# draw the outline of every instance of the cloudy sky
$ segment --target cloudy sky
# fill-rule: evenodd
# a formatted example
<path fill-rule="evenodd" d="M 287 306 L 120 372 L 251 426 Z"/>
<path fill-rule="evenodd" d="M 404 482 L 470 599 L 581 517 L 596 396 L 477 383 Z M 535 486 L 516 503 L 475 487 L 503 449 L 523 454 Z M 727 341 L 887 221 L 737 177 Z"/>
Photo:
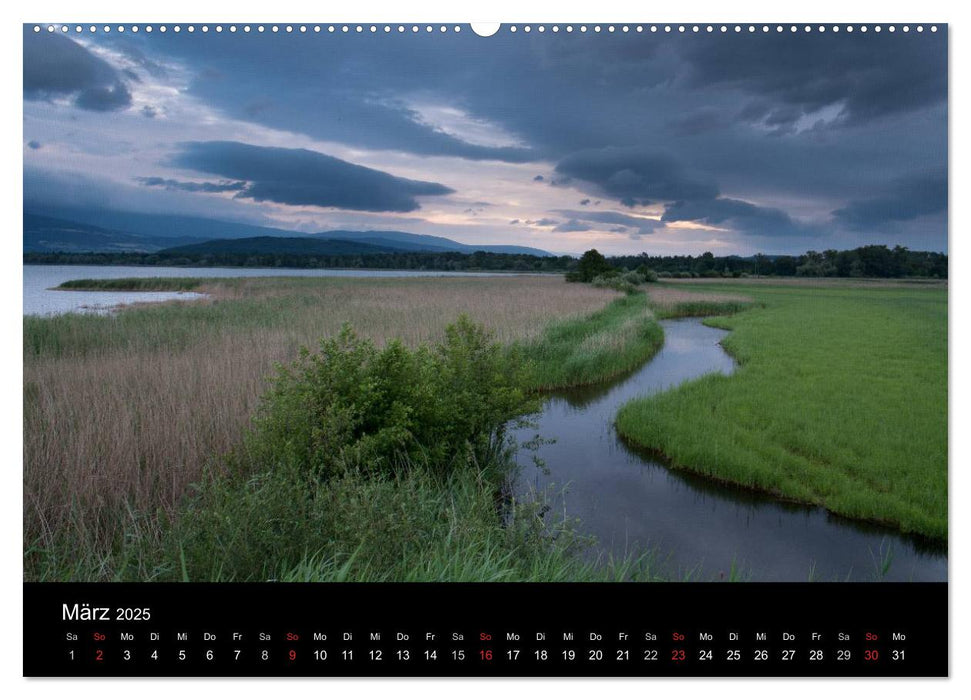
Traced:
<path fill-rule="evenodd" d="M 947 32 L 825 32 L 659 33 L 501 32 L 489 39 L 462 33 L 228 32 L 70 32 L 24 32 L 24 194 L 26 208 L 74 206 L 210 217 L 305 231 L 389 229 L 446 236 L 465 243 L 516 244 L 575 254 L 593 246 L 607 253 L 790 253 L 880 243 L 934 251 L 947 250 Z"/>

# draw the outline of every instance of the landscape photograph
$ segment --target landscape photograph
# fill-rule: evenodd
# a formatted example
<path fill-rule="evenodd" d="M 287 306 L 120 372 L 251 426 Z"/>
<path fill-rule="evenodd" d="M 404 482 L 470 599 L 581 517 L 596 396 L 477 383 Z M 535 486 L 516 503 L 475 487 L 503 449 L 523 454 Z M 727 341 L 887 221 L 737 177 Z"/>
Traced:
<path fill-rule="evenodd" d="M 227 24 L 23 25 L 23 577 L 25 582 L 939 582 L 948 580 L 948 41 L 946 25 L 837 27 L 818 31 L 793 25 L 505 25 L 483 37 L 467 25 Z"/>

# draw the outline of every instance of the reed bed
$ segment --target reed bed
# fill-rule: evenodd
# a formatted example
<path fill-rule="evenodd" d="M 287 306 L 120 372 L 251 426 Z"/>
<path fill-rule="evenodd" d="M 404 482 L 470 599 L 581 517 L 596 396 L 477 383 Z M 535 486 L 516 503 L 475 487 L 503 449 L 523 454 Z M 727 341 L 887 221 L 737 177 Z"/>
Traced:
<path fill-rule="evenodd" d="M 551 320 L 588 315 L 619 295 L 614 292 L 564 283 L 560 277 L 507 277 L 382 279 L 284 278 L 205 280 L 196 289 L 209 295 L 204 300 L 139 306 L 108 316 L 74 314 L 24 320 L 24 535 L 29 569 L 31 553 L 61 547 L 65 541 L 92 547 L 118 539 L 131 524 L 123 522 L 118 513 L 168 513 L 201 477 L 205 467 L 240 442 L 275 364 L 292 360 L 301 346 L 315 346 L 319 339 L 337 333 L 345 322 L 380 345 L 395 337 L 410 346 L 440 341 L 446 325 L 462 313 L 493 330 L 500 343 L 536 338 Z"/>

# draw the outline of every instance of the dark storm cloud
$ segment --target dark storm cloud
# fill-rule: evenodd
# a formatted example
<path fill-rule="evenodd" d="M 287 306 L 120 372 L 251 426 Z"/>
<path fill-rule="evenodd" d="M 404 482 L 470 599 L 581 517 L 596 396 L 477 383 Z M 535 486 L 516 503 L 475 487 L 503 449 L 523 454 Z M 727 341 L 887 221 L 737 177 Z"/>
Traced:
<path fill-rule="evenodd" d="M 602 211 L 554 210 L 556 213 L 569 218 L 574 221 L 580 221 L 590 223 L 605 224 L 626 229 L 633 229 L 639 236 L 653 233 L 656 229 L 665 227 L 663 221 L 642 217 L 631 216 L 620 212 Z M 619 232 L 614 228 L 610 228 L 611 232 Z"/>
<path fill-rule="evenodd" d="M 735 89 L 754 97 L 746 115 L 775 125 L 792 124 L 802 116 L 830 105 L 843 104 L 842 121 L 848 124 L 859 124 L 881 117 L 920 108 L 947 100 L 947 42 L 942 35 L 877 33 L 789 32 L 752 33 L 741 40 L 730 35 L 710 36 L 706 41 L 684 42 L 684 57 L 691 67 L 687 83 L 696 90 L 715 86 Z"/>
<path fill-rule="evenodd" d="M 715 184 L 688 175 L 683 167 L 671 156 L 642 148 L 609 147 L 580 151 L 569 155 L 556 163 L 556 172 L 572 179 L 580 180 L 590 185 L 599 193 L 614 197 L 626 206 L 644 205 L 659 201 L 712 198 L 719 194 Z"/>
<path fill-rule="evenodd" d="M 908 221 L 923 216 L 946 211 L 948 202 L 947 181 L 946 171 L 909 177 L 896 181 L 888 188 L 886 193 L 876 197 L 852 201 L 848 205 L 833 212 L 834 219 L 848 228 L 859 230 L 872 229 L 891 222 Z"/>
<path fill-rule="evenodd" d="M 73 97 L 74 104 L 83 109 L 94 111 L 112 111 L 124 109 L 131 105 L 131 95 L 121 76 L 114 68 L 73 40 L 53 33 L 34 33 L 25 27 L 24 31 L 23 92 L 24 100 L 48 100 L 59 97 Z"/>
<path fill-rule="evenodd" d="M 187 76 L 186 92 L 221 118 L 240 120 L 370 151 L 376 164 L 382 150 L 405 156 L 441 156 L 481 161 L 532 162 L 524 172 L 524 181 L 575 188 L 583 194 L 543 193 L 565 202 L 602 197 L 607 207 L 654 202 L 669 206 L 668 219 L 695 213 L 699 222 L 721 218 L 721 227 L 740 231 L 793 231 L 776 249 L 800 250 L 799 235 L 813 236 L 818 229 L 801 225 L 787 212 L 760 204 L 798 202 L 798 217 L 826 223 L 835 238 L 848 243 L 862 239 L 849 231 L 887 211 L 898 217 L 925 205 L 899 203 L 896 210 L 883 200 L 897 196 L 885 184 L 910 172 L 932 171 L 947 164 L 947 27 L 937 32 L 799 32 L 684 34 L 500 33 L 486 41 L 467 32 L 414 36 L 392 34 L 375 43 L 335 36 L 335 41 L 304 41 L 292 35 L 210 33 L 205 39 L 187 34 L 84 34 L 85 45 L 105 45 L 149 86 L 155 69 Z M 100 88 L 81 101 L 96 109 L 122 105 L 133 82 L 72 39 L 45 33 L 25 38 L 25 99 L 77 100 L 87 87 Z M 287 202 L 321 199 L 299 182 L 220 175 L 249 183 L 241 196 Z M 78 58 L 61 73 L 37 74 L 36 45 L 76 51 Z M 946 217 L 896 226 L 900 230 L 918 230 L 940 249 L 946 248 Z M 450 162 L 415 159 L 428 180 L 449 182 Z M 381 207 L 417 207 L 416 193 L 377 196 Z M 192 197 L 135 186 L 125 190 L 194 204 Z M 561 221 L 593 226 L 602 223 L 564 216 Z M 231 198 L 194 198 L 229 207 Z M 368 199 L 356 189 L 346 195 L 352 203 Z M 94 76 L 80 81 L 74 74 L 86 66 Z M 491 164 L 484 162 L 481 177 L 492 178 Z M 163 112 L 168 119 L 179 120 L 178 109 Z M 529 208 L 507 213 L 522 218 Z"/>
<path fill-rule="evenodd" d="M 516 130 L 504 130 L 512 138 L 483 143 L 470 133 L 435 122 L 435 107 L 455 108 L 481 123 L 500 124 L 506 120 L 509 102 L 482 113 L 475 92 L 497 95 L 517 58 L 505 55 L 503 48 L 464 33 L 421 38 L 417 45 L 411 36 L 386 35 L 368 47 L 340 42 L 294 42 L 291 36 L 208 35 L 209 45 L 172 34 L 165 37 L 164 50 L 173 52 L 179 61 L 192 67 L 191 93 L 233 115 L 273 127 L 373 150 L 392 150 L 423 155 L 512 162 L 538 161 L 538 157 L 528 139 L 518 139 Z M 423 113 L 419 104 L 434 108 Z M 479 87 L 470 90 L 470 79 Z M 518 93 L 511 101 L 521 102 Z"/>
<path fill-rule="evenodd" d="M 757 123 L 790 135 L 793 118 L 830 104 L 847 103 L 841 124 L 862 123 L 869 114 L 899 114 L 942 99 L 946 77 L 946 33 L 784 33 L 720 36 L 650 35 L 512 34 L 504 31 L 486 41 L 467 33 L 417 38 L 392 34 L 373 44 L 294 42 L 292 36 L 209 35 L 204 43 L 194 36 L 169 34 L 160 46 L 197 71 L 189 91 L 232 114 L 278 128 L 367 148 L 476 159 L 557 160 L 573 151 L 622 145 L 655 148 L 658 131 L 675 129 L 675 139 L 664 147 L 682 162 L 696 165 L 703 154 L 701 143 L 684 142 L 706 133 L 730 134 L 722 148 L 728 153 L 704 174 L 727 189 L 749 145 L 734 139 Z M 421 114 L 410 108 L 409 95 L 458 108 L 518 136 L 527 148 L 497 148 L 472 145 L 423 121 Z M 836 161 L 820 179 L 837 188 L 858 178 Z M 892 127 L 887 136 L 917 152 L 922 147 L 913 131 Z M 832 142 L 819 150 L 830 156 L 850 141 Z M 773 174 L 762 180 L 776 190 L 788 185 Z M 111 35 L 110 42 L 135 41 L 135 36 Z M 252 104 L 273 104 L 273 108 L 253 112 Z M 943 133 L 937 124 L 921 133 Z M 215 73 L 236 79 L 215 80 Z"/>
<path fill-rule="evenodd" d="M 255 200 L 294 205 L 308 205 L 374 212 L 388 211 L 401 212 L 413 211 L 421 208 L 416 197 L 448 194 L 454 191 L 438 183 L 399 178 L 384 172 L 354 164 L 311 150 L 253 146 L 237 142 L 211 141 L 184 144 L 184 150 L 173 159 L 172 165 L 249 183 L 236 196 Z"/>
<path fill-rule="evenodd" d="M 103 112 L 124 109 L 131 105 L 131 95 L 127 88 L 120 82 L 116 82 L 113 86 L 91 87 L 80 92 L 75 99 L 75 105 L 86 110 Z"/>
<path fill-rule="evenodd" d="M 225 182 L 190 182 L 158 177 L 139 177 L 135 180 L 143 185 L 153 187 L 163 187 L 170 190 L 176 190 L 188 192 L 219 193 L 243 190 L 247 185 L 245 181 Z"/>
<path fill-rule="evenodd" d="M 668 122 L 671 128 L 678 136 L 691 136 L 728 127 L 732 122 L 723 110 L 710 107 L 704 107 L 683 116 L 680 115 Z M 750 118 L 755 119 L 762 114 L 754 114 Z"/>
<path fill-rule="evenodd" d="M 779 209 L 762 207 L 745 201 L 727 198 L 717 198 L 708 200 L 678 201 L 667 206 L 661 218 L 662 222 L 692 221 L 714 226 L 728 227 L 746 235 L 766 237 L 809 236 L 818 235 L 819 231 L 813 227 L 793 220 L 787 213 Z"/>
<path fill-rule="evenodd" d="M 593 230 L 593 226 L 581 222 L 575 219 L 573 219 L 559 225 L 554 228 L 554 232 L 584 232 Z"/>

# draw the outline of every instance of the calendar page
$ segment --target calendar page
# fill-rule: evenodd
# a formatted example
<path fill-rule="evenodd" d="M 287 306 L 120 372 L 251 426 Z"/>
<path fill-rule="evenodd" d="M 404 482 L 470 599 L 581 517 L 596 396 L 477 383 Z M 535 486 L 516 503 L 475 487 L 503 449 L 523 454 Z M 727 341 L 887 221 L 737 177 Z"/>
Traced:
<path fill-rule="evenodd" d="M 23 560 L 25 676 L 573 677 L 948 676 L 948 26 L 944 23 L 777 24 L 749 23 L 110 23 L 88 21 L 23 25 Z"/>

